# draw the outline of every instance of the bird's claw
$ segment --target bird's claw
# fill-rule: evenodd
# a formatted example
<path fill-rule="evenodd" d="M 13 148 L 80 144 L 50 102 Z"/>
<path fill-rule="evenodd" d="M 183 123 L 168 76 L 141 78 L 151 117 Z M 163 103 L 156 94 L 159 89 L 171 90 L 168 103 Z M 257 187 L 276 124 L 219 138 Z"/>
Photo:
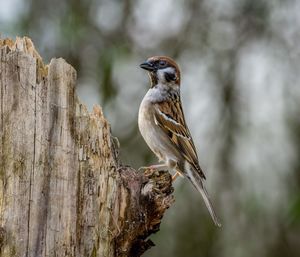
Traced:
<path fill-rule="evenodd" d="M 143 171 L 148 167 L 143 166 L 139 168 L 138 167 L 138 171 Z"/>
<path fill-rule="evenodd" d="M 139 168 L 138 171 L 142 171 L 151 170 L 155 170 L 155 168 L 151 166 L 143 166 Z"/>

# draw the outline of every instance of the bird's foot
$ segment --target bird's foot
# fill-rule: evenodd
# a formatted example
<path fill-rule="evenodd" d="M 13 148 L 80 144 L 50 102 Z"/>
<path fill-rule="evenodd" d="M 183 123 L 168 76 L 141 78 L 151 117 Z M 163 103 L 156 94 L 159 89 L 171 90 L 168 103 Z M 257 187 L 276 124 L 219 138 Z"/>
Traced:
<path fill-rule="evenodd" d="M 172 182 L 174 182 L 177 178 L 179 176 L 183 177 L 181 176 L 183 176 L 180 172 L 176 171 L 176 172 L 172 177 Z"/>
<path fill-rule="evenodd" d="M 151 169 L 151 166 L 143 166 L 139 168 L 138 171 L 140 171 L 144 172 L 146 170 Z"/>
<path fill-rule="evenodd" d="M 161 170 L 166 170 L 169 168 L 164 164 L 156 164 L 158 165 L 143 166 L 138 169 L 138 171 L 152 170 L 163 171 Z"/>

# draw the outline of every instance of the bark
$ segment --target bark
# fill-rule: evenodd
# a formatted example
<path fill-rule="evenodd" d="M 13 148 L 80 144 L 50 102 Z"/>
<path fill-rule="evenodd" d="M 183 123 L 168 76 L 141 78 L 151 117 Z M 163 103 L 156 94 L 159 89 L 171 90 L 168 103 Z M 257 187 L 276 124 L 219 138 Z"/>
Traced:
<path fill-rule="evenodd" d="M 118 157 L 118 140 L 110 135 L 110 125 L 103 115 L 101 108 L 97 105 L 90 114 L 75 94 L 76 71 L 62 59 L 52 59 L 49 65 L 44 65 L 41 58 L 29 38 L 18 38 L 14 43 L 11 39 L 0 40 L 0 193 L 0 256 L 45 256 L 49 257 L 56 256 L 99 256 L 103 257 L 120 256 L 139 256 L 153 244 L 147 237 L 158 230 L 163 214 L 173 201 L 171 179 L 169 173 L 148 170 L 144 174 L 129 167 L 121 166 Z"/>

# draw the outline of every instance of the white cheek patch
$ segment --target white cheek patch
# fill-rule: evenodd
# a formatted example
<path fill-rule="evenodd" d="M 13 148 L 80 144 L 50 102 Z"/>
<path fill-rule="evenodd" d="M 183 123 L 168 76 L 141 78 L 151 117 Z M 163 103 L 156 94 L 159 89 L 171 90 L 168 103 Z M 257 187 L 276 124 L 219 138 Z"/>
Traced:
<path fill-rule="evenodd" d="M 175 69 L 172 67 L 166 67 L 168 68 L 160 69 L 157 71 L 157 75 L 158 81 L 162 83 L 166 83 L 167 82 L 165 77 L 165 73 L 175 74 Z"/>

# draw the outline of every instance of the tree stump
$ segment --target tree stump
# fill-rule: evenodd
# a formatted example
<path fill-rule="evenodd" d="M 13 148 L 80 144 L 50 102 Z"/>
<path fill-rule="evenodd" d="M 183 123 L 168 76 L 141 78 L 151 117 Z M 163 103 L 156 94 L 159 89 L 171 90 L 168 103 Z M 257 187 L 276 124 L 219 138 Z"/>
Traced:
<path fill-rule="evenodd" d="M 15 42 L 9 39 L 0 39 L 0 252 L 1 257 L 27 256 L 58 257 L 87 256 L 92 257 L 139 256 L 153 244 L 147 237 L 158 230 L 163 214 L 173 201 L 171 178 L 167 172 L 148 171 L 141 173 L 129 167 L 121 166 L 118 157 L 118 141 L 110 135 L 110 123 L 104 118 L 101 108 L 97 105 L 90 114 L 75 94 L 76 71 L 62 59 L 52 59 L 49 65 L 44 65 L 40 57 L 29 38 L 17 38 Z"/>

